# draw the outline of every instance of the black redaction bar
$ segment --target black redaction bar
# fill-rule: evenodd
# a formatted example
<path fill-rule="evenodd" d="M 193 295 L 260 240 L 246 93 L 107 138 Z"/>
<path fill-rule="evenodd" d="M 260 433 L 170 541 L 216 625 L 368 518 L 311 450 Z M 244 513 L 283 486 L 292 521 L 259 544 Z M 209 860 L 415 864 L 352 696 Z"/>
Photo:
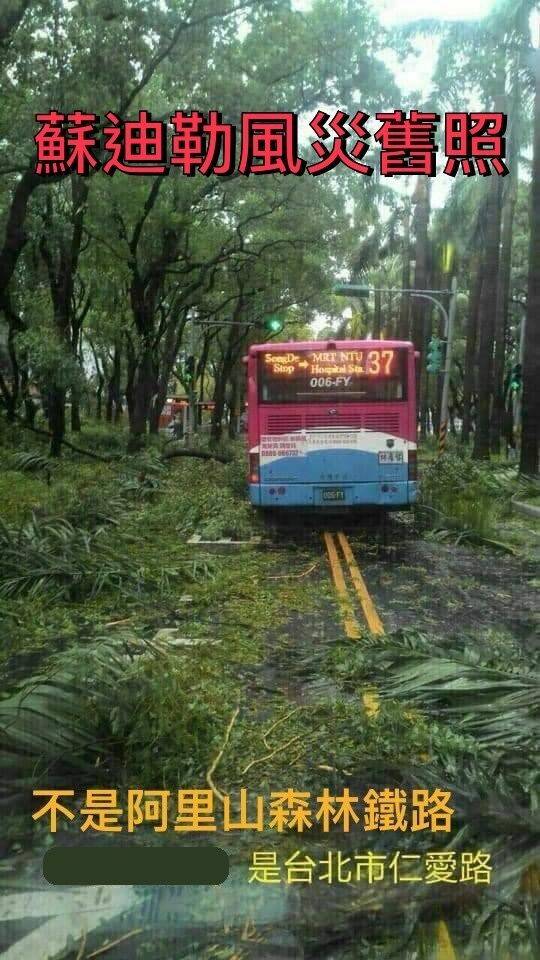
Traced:
<path fill-rule="evenodd" d="M 225 851 L 216 846 L 207 845 L 194 847 L 143 847 L 139 846 L 119 847 L 53 847 L 45 853 L 43 861 L 43 876 L 50 884 L 61 885 L 217 885 L 223 883 L 229 875 L 229 859 Z"/>

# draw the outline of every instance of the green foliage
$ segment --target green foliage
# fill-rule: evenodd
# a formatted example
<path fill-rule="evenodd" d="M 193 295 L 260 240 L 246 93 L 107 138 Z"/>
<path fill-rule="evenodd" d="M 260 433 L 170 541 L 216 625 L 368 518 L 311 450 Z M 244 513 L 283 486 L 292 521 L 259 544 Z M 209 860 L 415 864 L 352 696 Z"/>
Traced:
<path fill-rule="evenodd" d="M 20 596 L 35 597 L 47 592 L 54 598 L 79 599 L 85 596 L 96 596 L 104 590 L 127 592 L 140 589 L 144 580 L 143 570 L 134 568 L 126 551 L 105 540 L 103 528 L 99 527 L 93 532 L 74 526 L 65 519 L 39 519 L 35 517 L 18 528 L 13 528 L 0 521 L 0 596 L 14 598 Z"/>
<path fill-rule="evenodd" d="M 540 656 L 527 654 L 511 637 L 462 633 L 443 642 L 414 630 L 402 630 L 384 637 L 362 653 L 358 653 L 351 667 L 350 683 L 365 676 L 375 681 L 382 696 L 411 706 L 430 716 L 429 726 L 432 734 L 430 752 L 446 775 L 468 780 L 475 789 L 484 789 L 496 770 L 498 778 L 498 789 L 505 794 L 521 795 L 521 801 L 534 805 L 538 764 L 533 761 L 538 752 L 540 728 Z M 445 730 L 443 742 L 439 734 Z"/>
<path fill-rule="evenodd" d="M 113 427 L 109 424 L 100 424 L 97 422 L 84 423 L 84 432 L 82 435 L 80 443 L 84 447 L 97 453 L 114 455 L 115 454 L 119 457 L 124 454 L 127 437 L 127 431 L 120 426 Z"/>
<path fill-rule="evenodd" d="M 124 476 L 119 479 L 118 489 L 120 496 L 131 497 L 138 500 L 152 499 L 161 489 L 160 479 L 156 476 L 151 476 L 143 472 L 137 475 L 128 475 Z"/>
<path fill-rule="evenodd" d="M 230 684 L 219 678 L 211 666 L 196 679 L 192 676 L 190 682 L 186 682 L 186 658 L 182 654 L 160 650 L 144 656 L 132 664 L 116 687 L 114 706 L 110 704 L 109 720 L 112 734 L 120 747 L 127 776 L 144 783 L 189 784 L 202 782 L 213 756 L 218 750 L 227 718 L 232 709 Z"/>
<path fill-rule="evenodd" d="M 17 340 L 19 349 L 23 352 L 31 366 L 34 379 L 45 392 L 52 384 L 66 389 L 74 386 L 82 386 L 83 378 L 81 368 L 76 359 L 68 350 L 51 324 L 43 324 L 38 327 L 29 329 L 18 335 Z"/>
<path fill-rule="evenodd" d="M 50 787 L 65 784 L 66 779 L 77 778 L 79 784 L 96 777 L 96 763 L 100 769 L 100 781 L 117 785 L 121 769 L 127 782 L 181 783 L 183 777 L 199 779 L 210 761 L 212 750 L 219 739 L 221 724 L 230 708 L 224 687 L 214 676 L 212 690 L 194 690 L 186 686 L 185 662 L 180 654 L 161 645 L 159 649 L 128 633 L 114 638 L 106 638 L 85 646 L 78 644 L 52 656 L 44 672 L 25 680 L 14 694 L 0 702 L 0 729 L 2 733 L 0 805 L 13 803 L 15 796 L 23 795 L 26 803 L 31 789 L 40 784 Z"/>
<path fill-rule="evenodd" d="M 495 524 L 500 512 L 500 507 L 493 495 L 493 485 L 488 473 L 468 457 L 452 453 L 448 453 L 435 459 L 422 471 L 418 509 L 423 522 L 434 531 L 449 535 L 457 540 L 485 538 L 489 538 L 493 535 Z"/>
<path fill-rule="evenodd" d="M 11 462 L 13 469 L 28 473 L 49 474 L 57 465 L 51 459 L 36 452 L 27 452 L 21 451 L 11 457 Z"/>
<path fill-rule="evenodd" d="M 248 539 L 253 535 L 257 522 L 252 509 L 246 499 L 245 493 L 246 481 L 246 470 L 243 449 L 241 445 L 228 449 L 238 455 L 229 464 L 223 465 L 217 462 L 205 462 L 194 460 L 176 461 L 169 468 L 174 482 L 168 485 L 167 495 L 156 505 L 155 518 L 168 514 L 181 534 L 185 536 L 196 533 L 209 540 L 225 538 Z"/>

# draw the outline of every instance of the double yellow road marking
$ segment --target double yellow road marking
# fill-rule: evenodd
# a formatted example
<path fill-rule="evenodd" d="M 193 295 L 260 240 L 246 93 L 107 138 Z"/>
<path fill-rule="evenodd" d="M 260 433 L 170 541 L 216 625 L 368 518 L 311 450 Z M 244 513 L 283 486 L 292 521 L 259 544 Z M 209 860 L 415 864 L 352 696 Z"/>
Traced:
<path fill-rule="evenodd" d="M 347 587 L 334 535 L 326 531 L 323 535 L 327 551 L 333 580 L 340 603 L 346 635 L 353 640 L 361 637 L 361 630 L 355 615 L 354 608 L 349 591 Z M 354 589 L 370 631 L 377 635 L 383 635 L 385 631 L 353 554 L 349 541 L 344 533 L 340 532 L 336 534 L 337 542 L 341 548 Z"/>
<path fill-rule="evenodd" d="M 339 600 L 345 632 L 350 639 L 358 639 L 363 635 L 355 613 L 354 606 L 346 581 L 338 549 L 338 544 L 341 549 L 355 593 L 370 631 L 376 635 L 384 635 L 384 628 L 355 559 L 348 539 L 343 532 L 336 533 L 337 543 L 331 533 L 325 532 L 323 536 L 327 551 L 333 580 Z M 361 696 L 364 709 L 367 717 L 376 717 L 380 708 L 379 697 L 376 690 L 371 688 L 363 691 Z"/>
<path fill-rule="evenodd" d="M 357 640 L 363 635 L 355 613 L 354 604 L 347 585 L 338 549 L 338 544 L 341 549 L 356 596 L 359 601 L 367 626 L 373 635 L 384 635 L 385 630 L 356 561 L 348 539 L 344 533 L 338 531 L 335 541 L 333 533 L 324 532 L 323 536 L 328 556 L 331 572 L 341 609 L 344 627 L 347 637 Z M 439 921 L 435 928 L 436 950 L 436 960 L 457 960 L 447 925 L 444 921 Z M 379 713 L 380 703 L 377 691 L 372 688 L 364 690 L 361 696 L 366 715 L 371 718 Z"/>

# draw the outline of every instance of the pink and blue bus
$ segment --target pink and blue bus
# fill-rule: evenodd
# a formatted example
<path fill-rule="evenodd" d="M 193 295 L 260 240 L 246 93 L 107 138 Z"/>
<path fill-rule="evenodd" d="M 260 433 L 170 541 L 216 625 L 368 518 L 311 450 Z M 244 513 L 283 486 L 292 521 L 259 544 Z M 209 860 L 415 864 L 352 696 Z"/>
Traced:
<path fill-rule="evenodd" d="M 342 508 L 369 507 L 407 509 L 417 498 L 417 430 L 414 344 L 407 342 L 393 341 L 327 340 L 307 342 L 271 343 L 250 346 L 247 362 L 248 394 L 249 494 L 252 505 L 263 508 Z"/>

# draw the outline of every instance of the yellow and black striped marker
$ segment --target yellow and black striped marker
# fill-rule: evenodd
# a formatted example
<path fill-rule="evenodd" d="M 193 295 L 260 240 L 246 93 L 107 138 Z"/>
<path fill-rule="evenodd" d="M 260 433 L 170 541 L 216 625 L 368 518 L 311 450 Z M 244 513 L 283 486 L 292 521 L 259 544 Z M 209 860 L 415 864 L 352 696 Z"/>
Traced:
<path fill-rule="evenodd" d="M 445 452 L 447 440 L 448 420 L 443 420 L 445 421 L 441 421 L 439 428 L 438 447 L 438 454 L 441 455 Z"/>

